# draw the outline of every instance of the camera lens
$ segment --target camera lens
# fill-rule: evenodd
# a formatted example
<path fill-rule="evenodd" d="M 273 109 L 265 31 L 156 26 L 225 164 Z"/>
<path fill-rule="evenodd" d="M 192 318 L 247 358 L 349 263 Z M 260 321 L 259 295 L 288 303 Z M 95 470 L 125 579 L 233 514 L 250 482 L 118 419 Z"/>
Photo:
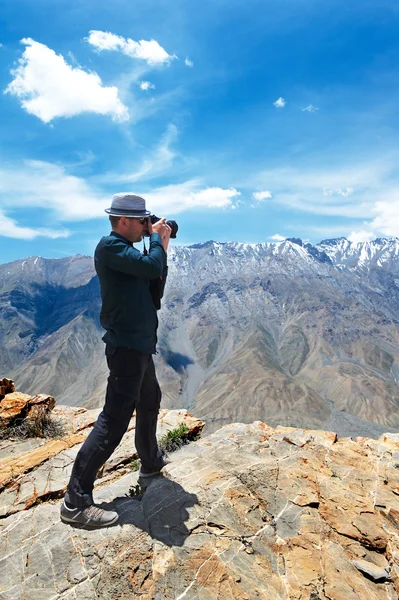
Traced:
<path fill-rule="evenodd" d="M 178 229 L 178 225 L 176 221 L 172 220 L 167 220 L 166 223 L 171 229 L 171 234 L 170 238 L 175 239 L 177 234 Z M 157 223 L 160 219 L 160 218 L 154 215 L 150 215 L 150 220 L 152 224 Z"/>

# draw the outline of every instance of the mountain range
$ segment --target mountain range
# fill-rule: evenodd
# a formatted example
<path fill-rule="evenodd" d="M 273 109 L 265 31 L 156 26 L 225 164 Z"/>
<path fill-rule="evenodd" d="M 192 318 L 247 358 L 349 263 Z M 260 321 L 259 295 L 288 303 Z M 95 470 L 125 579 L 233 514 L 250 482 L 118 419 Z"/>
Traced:
<path fill-rule="evenodd" d="M 364 435 L 377 438 L 382 432 L 399 430 L 399 238 L 392 238 L 354 244 L 344 238 L 325 240 L 314 246 L 293 237 L 282 242 L 253 244 L 208 242 L 185 247 L 176 245 L 168 251 L 169 274 L 160 319 L 157 367 L 165 408 L 187 408 L 206 421 L 209 432 L 227 423 L 261 420 L 273 427 L 277 425 L 334 430 L 341 436 Z M 100 307 L 99 287 L 91 257 L 79 256 L 59 259 L 31 258 L 0 265 L 0 377 L 11 377 L 22 391 L 29 393 L 35 389 L 55 396 L 59 403 L 94 408 L 102 404 L 107 374 L 101 328 L 98 319 Z"/>

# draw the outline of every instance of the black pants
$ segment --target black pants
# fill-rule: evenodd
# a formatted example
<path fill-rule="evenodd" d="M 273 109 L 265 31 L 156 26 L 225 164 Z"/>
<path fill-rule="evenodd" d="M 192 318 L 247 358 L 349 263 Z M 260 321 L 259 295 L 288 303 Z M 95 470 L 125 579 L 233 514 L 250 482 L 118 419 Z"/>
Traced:
<path fill-rule="evenodd" d="M 105 405 L 92 431 L 81 448 L 76 458 L 65 498 L 68 503 L 78 507 L 84 507 L 93 504 L 92 493 L 96 474 L 117 447 L 126 431 L 133 413 L 136 409 L 135 445 L 144 469 L 160 468 L 162 461 L 162 455 L 158 448 L 156 437 L 157 421 L 161 398 L 161 392 L 156 376 L 152 355 L 146 355 L 126 347 L 116 348 L 107 344 L 106 355 L 110 374 L 108 380 Z"/>

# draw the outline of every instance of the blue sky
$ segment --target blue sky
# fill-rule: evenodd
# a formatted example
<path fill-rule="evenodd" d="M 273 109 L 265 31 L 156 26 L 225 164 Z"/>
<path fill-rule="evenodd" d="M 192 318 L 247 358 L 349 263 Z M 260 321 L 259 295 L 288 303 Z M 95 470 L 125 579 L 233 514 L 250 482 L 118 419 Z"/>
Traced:
<path fill-rule="evenodd" d="M 188 244 L 209 240 L 259 243 L 297 236 L 315 243 L 325 238 L 345 236 L 355 242 L 399 235 L 398 112 L 399 7 L 396 0 L 329 1 L 313 0 L 214 1 L 96 0 L 2 0 L 0 19 L 0 103 L 0 263 L 35 255 L 50 257 L 92 253 L 99 238 L 110 230 L 104 208 L 109 207 L 113 192 L 132 191 L 146 197 L 148 208 L 158 215 L 176 219 L 180 227 L 177 243 Z"/>

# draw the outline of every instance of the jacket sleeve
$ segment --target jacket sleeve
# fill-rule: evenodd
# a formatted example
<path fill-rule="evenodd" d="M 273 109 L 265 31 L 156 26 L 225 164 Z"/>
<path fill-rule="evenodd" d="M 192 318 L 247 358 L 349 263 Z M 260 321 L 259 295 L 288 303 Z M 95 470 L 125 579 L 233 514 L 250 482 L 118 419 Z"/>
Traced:
<path fill-rule="evenodd" d="M 161 306 L 161 300 L 163 296 L 167 277 L 168 268 L 165 264 L 165 266 L 162 277 L 159 277 L 155 279 L 150 280 L 150 291 L 152 298 L 154 304 L 157 310 L 160 310 Z"/>
<path fill-rule="evenodd" d="M 150 246 L 148 254 L 144 255 L 136 249 L 132 247 L 122 240 L 117 237 L 107 241 L 96 249 L 95 256 L 95 260 L 109 268 L 132 276 L 150 278 L 157 278 L 163 275 L 166 265 L 166 253 L 163 248 L 160 236 L 155 233 L 150 235 Z"/>
<path fill-rule="evenodd" d="M 163 273 L 161 280 L 160 293 L 160 298 L 162 298 L 164 294 L 164 290 L 167 278 L 168 273 L 168 269 L 167 265 L 165 265 Z"/>

